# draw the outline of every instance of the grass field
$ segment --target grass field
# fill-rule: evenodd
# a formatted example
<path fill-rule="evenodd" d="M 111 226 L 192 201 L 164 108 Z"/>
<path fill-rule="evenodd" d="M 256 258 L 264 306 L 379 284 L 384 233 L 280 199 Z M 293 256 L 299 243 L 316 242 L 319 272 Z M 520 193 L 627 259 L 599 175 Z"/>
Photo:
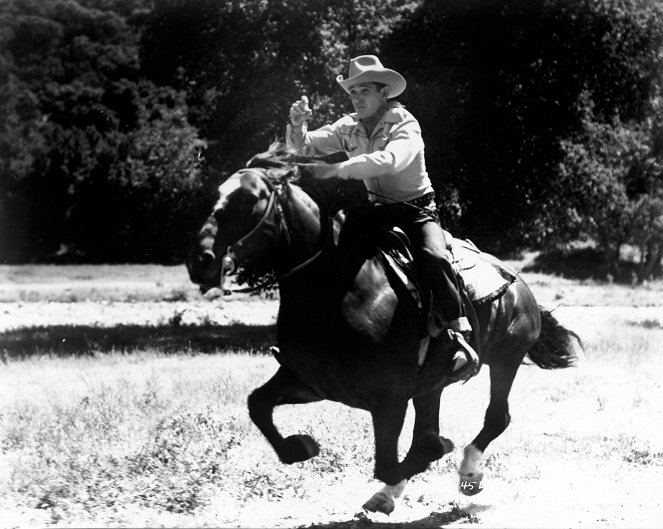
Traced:
<path fill-rule="evenodd" d="M 457 492 L 457 471 L 463 448 L 479 430 L 487 402 L 488 374 L 485 369 L 466 385 L 447 388 L 442 399 L 443 434 L 454 441 L 457 449 L 410 482 L 393 515 L 364 515 L 360 507 L 380 486 L 371 479 L 374 449 L 369 414 L 330 402 L 279 408 L 274 417 L 285 433 L 309 433 L 321 443 L 321 455 L 308 462 L 283 467 L 247 416 L 246 396 L 276 370 L 276 361 L 263 353 L 273 341 L 276 301 L 267 297 L 203 298 L 189 285 L 183 267 L 0 267 L 0 526 L 5 527 L 163 527 L 412 527 L 663 527 L 663 436 L 662 372 L 663 364 L 663 285 L 657 282 L 638 288 L 524 273 L 537 298 L 583 338 L 586 348 L 578 367 L 554 372 L 523 365 L 510 395 L 512 426 L 488 448 L 486 489 L 470 499 Z M 401 441 L 402 451 L 408 446 L 413 416 L 409 413 Z"/>

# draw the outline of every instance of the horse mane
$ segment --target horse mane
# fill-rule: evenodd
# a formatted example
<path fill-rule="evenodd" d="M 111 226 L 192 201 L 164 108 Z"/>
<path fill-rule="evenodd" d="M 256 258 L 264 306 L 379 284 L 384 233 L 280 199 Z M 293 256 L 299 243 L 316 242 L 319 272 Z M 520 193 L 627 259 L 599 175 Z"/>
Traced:
<path fill-rule="evenodd" d="M 333 214 L 341 209 L 346 208 L 361 201 L 365 195 L 364 185 L 357 181 L 347 181 L 334 179 L 324 180 L 315 179 L 307 170 L 304 164 L 325 162 L 317 158 L 297 155 L 280 142 L 276 142 L 271 144 L 267 151 L 254 155 L 246 164 L 247 168 L 282 169 L 286 171 L 266 171 L 267 177 L 273 182 L 277 184 L 288 182 L 299 187 L 315 201 L 320 204 L 324 204 L 326 209 Z"/>
<path fill-rule="evenodd" d="M 314 158 L 299 156 L 294 153 L 284 144 L 280 142 L 273 142 L 266 152 L 255 154 L 245 165 L 249 168 L 253 167 L 268 168 L 287 168 L 291 169 L 295 168 L 299 169 L 298 164 L 315 162 Z"/>

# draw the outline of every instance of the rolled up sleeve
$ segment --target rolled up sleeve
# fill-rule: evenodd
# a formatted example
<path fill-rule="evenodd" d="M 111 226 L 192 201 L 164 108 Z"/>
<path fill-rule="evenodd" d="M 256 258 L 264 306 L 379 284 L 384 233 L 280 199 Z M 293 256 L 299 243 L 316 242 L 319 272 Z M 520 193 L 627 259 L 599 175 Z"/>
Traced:
<path fill-rule="evenodd" d="M 306 122 L 300 127 L 294 127 L 289 124 L 286 129 L 286 143 L 288 147 L 303 156 L 316 156 L 332 154 L 343 150 L 342 142 L 335 125 L 326 125 L 321 128 L 311 132 L 307 131 Z"/>

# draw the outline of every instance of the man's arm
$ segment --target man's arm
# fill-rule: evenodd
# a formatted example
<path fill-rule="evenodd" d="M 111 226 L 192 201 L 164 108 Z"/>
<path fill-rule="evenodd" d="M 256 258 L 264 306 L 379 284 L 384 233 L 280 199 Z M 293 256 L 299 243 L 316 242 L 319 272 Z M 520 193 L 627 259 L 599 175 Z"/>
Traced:
<path fill-rule="evenodd" d="M 298 127 L 288 124 L 286 131 L 286 143 L 288 148 L 292 149 L 302 156 L 318 156 L 336 153 L 343 150 L 343 146 L 339 135 L 337 134 L 333 125 L 327 125 L 312 132 L 308 132 L 306 122 Z"/>
<path fill-rule="evenodd" d="M 313 116 L 308 104 L 308 98 L 304 95 L 301 99 L 292 104 L 290 110 L 290 121 L 286 129 L 286 143 L 289 149 L 293 150 L 299 154 L 305 156 L 317 156 L 335 153 L 343 150 L 342 144 L 334 126 L 328 125 L 314 131 L 308 132 L 307 125 L 307 121 Z"/>

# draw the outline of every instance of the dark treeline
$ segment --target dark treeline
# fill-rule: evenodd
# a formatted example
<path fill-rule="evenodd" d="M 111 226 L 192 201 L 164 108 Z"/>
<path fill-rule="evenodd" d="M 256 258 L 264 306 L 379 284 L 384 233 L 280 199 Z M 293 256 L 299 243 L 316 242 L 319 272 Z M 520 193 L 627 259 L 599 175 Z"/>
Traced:
<path fill-rule="evenodd" d="M 190 234 L 208 213 L 216 184 L 282 135 L 290 103 L 305 92 L 311 99 L 316 127 L 349 111 L 349 102 L 334 80 L 355 54 L 373 53 L 406 76 L 410 85 L 401 100 L 422 122 L 428 162 L 448 229 L 495 252 L 525 248 L 548 248 L 590 238 L 614 262 L 622 244 L 633 244 L 641 250 L 640 277 L 659 273 L 663 242 L 663 10 L 657 1 L 633 0 L 227 0 L 0 0 L 0 259 L 9 262 L 72 260 L 95 262 L 179 262 L 185 256 Z"/>

